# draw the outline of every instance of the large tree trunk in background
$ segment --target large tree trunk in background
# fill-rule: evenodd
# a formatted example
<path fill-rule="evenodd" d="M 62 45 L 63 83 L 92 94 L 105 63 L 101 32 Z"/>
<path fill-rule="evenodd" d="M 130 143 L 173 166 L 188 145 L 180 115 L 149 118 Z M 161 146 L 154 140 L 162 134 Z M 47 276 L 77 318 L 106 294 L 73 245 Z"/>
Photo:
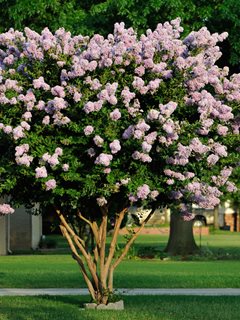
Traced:
<path fill-rule="evenodd" d="M 215 206 L 217 207 L 214 207 L 214 229 L 219 229 L 219 206 Z"/>
<path fill-rule="evenodd" d="M 197 253 L 199 249 L 195 241 L 193 234 L 193 220 L 189 221 L 184 221 L 181 216 L 180 214 L 175 213 L 171 213 L 170 228 L 170 233 L 168 243 L 166 249 L 165 247 L 165 252 L 166 252 L 171 255 L 185 255 Z"/>

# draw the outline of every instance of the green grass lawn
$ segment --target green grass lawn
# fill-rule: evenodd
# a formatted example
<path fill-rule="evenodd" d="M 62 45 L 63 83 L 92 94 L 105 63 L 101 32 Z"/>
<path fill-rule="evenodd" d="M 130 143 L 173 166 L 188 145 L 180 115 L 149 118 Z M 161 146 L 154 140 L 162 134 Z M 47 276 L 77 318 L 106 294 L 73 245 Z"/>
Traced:
<path fill-rule="evenodd" d="M 130 255 L 131 260 L 126 260 L 121 263 L 116 271 L 114 281 L 115 287 L 125 287 L 132 288 L 136 287 L 155 288 L 178 288 L 231 287 L 240 288 L 240 233 L 218 232 L 215 234 L 211 234 L 202 238 L 202 244 L 207 255 L 195 257 L 188 261 L 181 261 L 181 258 L 170 260 L 151 259 L 153 260 L 134 259 L 134 254 Z M 60 254 L 45 254 L 0 256 L 0 287 L 19 287 L 34 288 L 63 287 L 68 288 L 85 287 L 78 266 L 71 256 L 72 255 L 62 253 Z M 132 254 L 136 250 L 146 250 L 150 252 L 154 250 L 162 250 L 166 244 L 167 240 L 167 236 L 142 235 L 137 240 L 132 250 Z M 52 236 L 58 243 L 59 248 L 66 246 L 65 240 L 60 236 Z M 124 237 L 120 237 L 120 244 L 124 242 Z"/>
<path fill-rule="evenodd" d="M 81 310 L 82 304 L 89 301 L 89 297 L 65 296 L 54 297 L 50 296 L 42 296 L 40 297 L 0 297 L 0 320 L 46 320 L 50 319 L 59 320 L 65 319 L 94 320 L 144 320 L 206 320 L 210 319 L 221 320 L 240 320 L 240 297 L 154 296 L 148 296 L 124 297 L 125 311 L 89 311 Z M 144 250 L 162 252 L 167 242 L 168 236 L 159 236 L 143 235 L 138 238 L 129 256 L 129 260 L 125 259 L 116 271 L 114 281 L 115 288 L 225 288 L 229 287 L 240 288 L 240 241 L 240 233 L 231 233 L 218 232 L 203 237 L 201 241 L 202 246 L 207 254 L 184 261 L 180 258 L 167 260 L 156 259 L 146 260 L 134 258 L 134 251 Z M 64 239 L 58 236 L 54 237 L 57 242 L 57 247 L 63 250 L 60 255 L 56 252 L 44 254 L 0 256 L 0 287 L 25 288 L 80 288 L 85 286 L 77 265 L 69 253 Z M 120 237 L 120 245 L 124 242 L 124 238 Z M 199 239 L 196 237 L 197 244 Z"/>
<path fill-rule="evenodd" d="M 215 288 L 220 287 L 224 288 L 229 287 L 236 288 L 240 288 L 240 261 L 178 261 L 165 261 L 152 259 L 154 260 L 126 260 L 121 263 L 115 272 L 114 284 L 116 288 L 121 287 L 132 288 L 136 287 L 155 288 L 202 288 L 206 287 Z M 0 287 L 36 288 L 61 287 L 70 288 L 85 287 L 77 263 L 72 259 L 70 255 L 27 255 L 25 256 L 5 256 L 0 257 Z"/>
<path fill-rule="evenodd" d="M 185 259 L 192 260 L 240 260 L 240 233 L 223 231 L 219 230 L 214 232 L 207 236 L 202 236 L 201 238 L 197 235 L 195 236 L 195 240 L 198 246 L 202 248 L 199 255 L 192 257 L 185 257 Z M 163 258 L 167 255 L 163 252 L 168 240 L 168 235 L 140 235 L 137 239 L 134 244 L 130 249 L 128 256 L 130 258 L 137 256 L 142 257 L 151 255 L 157 258 Z M 50 235 L 52 236 L 47 236 L 47 240 L 55 243 L 57 248 L 49 251 L 51 252 L 44 252 L 44 254 L 50 253 L 51 254 L 56 253 L 60 253 L 65 254 L 70 252 L 66 240 L 60 235 Z M 119 247 L 122 247 L 126 241 L 123 236 L 119 236 Z M 108 243 L 110 242 L 111 238 L 108 238 Z M 177 257 L 173 258 L 174 259 L 180 259 Z"/>
<path fill-rule="evenodd" d="M 201 236 L 201 240 L 199 235 L 195 235 L 195 240 L 198 246 L 202 248 L 202 255 L 209 259 L 215 258 L 224 259 L 240 259 L 240 232 L 236 232 L 216 231 L 218 232 L 211 233 L 207 236 Z M 152 250 L 156 252 L 162 252 L 166 246 L 168 239 L 168 235 L 140 235 L 137 239 L 132 249 L 137 252 L 144 249 L 148 250 Z M 123 237 L 120 238 L 120 243 L 123 243 L 124 241 Z"/>
<path fill-rule="evenodd" d="M 0 302 L 0 320 L 47 320 L 52 319 L 57 320 L 61 320 L 65 319 L 70 320 L 147 320 L 209 320 L 213 319 L 218 320 L 239 320 L 240 304 L 240 297 L 206 297 L 176 296 L 148 296 L 124 297 L 125 311 L 109 311 L 81 310 L 82 303 L 87 301 L 87 297 L 70 296 L 70 297 L 63 296 L 59 297 L 49 296 L 42 296 L 40 297 L 1 297 Z"/>

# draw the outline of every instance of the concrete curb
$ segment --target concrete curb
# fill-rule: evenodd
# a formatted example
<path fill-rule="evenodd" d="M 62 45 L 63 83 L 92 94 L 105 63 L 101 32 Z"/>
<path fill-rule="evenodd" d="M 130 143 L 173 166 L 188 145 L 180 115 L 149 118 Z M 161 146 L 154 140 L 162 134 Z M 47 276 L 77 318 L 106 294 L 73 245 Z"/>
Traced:
<path fill-rule="evenodd" d="M 184 289 L 180 288 L 166 289 L 158 289 L 148 288 L 150 289 L 142 288 L 131 289 L 125 288 L 117 289 L 117 293 L 124 295 L 130 296 L 141 295 L 178 295 L 201 296 L 240 296 L 240 288 L 201 288 L 189 289 L 191 288 Z M 54 296 L 67 295 L 89 295 L 88 289 L 80 289 L 52 288 L 40 289 L 2 288 L 0 291 L 0 296 L 29 296 L 50 295 Z"/>

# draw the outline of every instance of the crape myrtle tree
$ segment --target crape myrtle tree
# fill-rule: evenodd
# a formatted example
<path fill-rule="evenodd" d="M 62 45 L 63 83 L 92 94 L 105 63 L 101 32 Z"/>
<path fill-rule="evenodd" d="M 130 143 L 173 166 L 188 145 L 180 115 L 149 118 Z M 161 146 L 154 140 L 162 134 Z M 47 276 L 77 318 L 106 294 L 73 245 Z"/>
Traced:
<path fill-rule="evenodd" d="M 3 32 L 12 27 L 19 30 L 23 30 L 27 26 L 39 32 L 47 25 L 50 30 L 54 31 L 61 26 L 75 34 L 91 35 L 98 33 L 105 36 L 112 31 L 112 25 L 117 21 L 124 21 L 127 27 L 133 27 L 139 35 L 149 28 L 154 29 L 158 23 L 173 19 L 180 15 L 184 29 L 181 37 L 185 37 L 191 30 L 197 30 L 204 25 L 212 32 L 221 32 L 226 31 L 230 34 L 223 42 L 219 43 L 223 54 L 217 62 L 217 66 L 229 65 L 231 74 L 239 70 L 239 54 L 240 50 L 239 33 L 239 20 L 240 11 L 239 0 L 213 0 L 210 2 L 206 0 L 188 0 L 184 1 L 168 0 L 145 0 L 143 8 L 141 1 L 129 0 L 82 0 L 80 3 L 76 0 L 63 1 L 57 0 L 33 0 L 30 2 L 26 0 L 16 1 L 18 0 L 0 0 L 2 7 L 0 22 L 0 32 Z M 194 240 L 192 226 L 194 222 L 190 221 L 184 224 L 178 215 L 173 215 L 170 231 L 173 236 L 174 244 L 167 247 L 167 251 L 174 249 L 175 254 L 191 253 L 198 249 Z"/>
<path fill-rule="evenodd" d="M 60 28 L 54 35 L 46 28 L 39 34 L 27 28 L 24 33 L 12 29 L 0 35 L 1 55 L 0 116 L 0 145 L 1 149 L 0 168 L 1 179 L 0 194 L 10 201 L 0 205 L 1 215 L 13 214 L 12 205 L 41 203 L 51 205 L 58 214 L 62 233 L 69 243 L 73 257 L 78 263 L 92 298 L 98 303 L 107 304 L 113 291 L 113 273 L 135 239 L 156 208 L 161 205 L 177 206 L 183 218 L 187 219 L 192 216 L 188 209 L 188 203 L 195 203 L 204 209 L 218 205 L 222 187 L 233 191 L 237 188 L 228 179 L 233 168 L 229 168 L 227 147 L 222 143 L 222 135 L 231 137 L 239 134 L 239 120 L 236 116 L 239 110 L 240 90 L 240 74 L 228 78 L 228 68 L 221 69 L 214 64 L 221 54 L 216 43 L 225 39 L 226 34 L 211 34 L 204 28 L 181 39 L 180 18 L 157 26 L 155 31 L 148 30 L 138 38 L 132 27 L 126 30 L 123 23 L 115 24 L 114 32 L 105 38 L 97 34 L 91 37 L 74 36 Z M 116 253 L 117 236 L 122 222 L 132 204 L 152 209 L 136 233 L 131 233 L 125 246 L 120 253 Z M 89 249 L 75 228 L 79 221 L 86 223 L 91 230 L 94 238 L 94 247 Z M 107 224 L 110 218 L 114 225 L 110 246 L 106 251 Z"/>

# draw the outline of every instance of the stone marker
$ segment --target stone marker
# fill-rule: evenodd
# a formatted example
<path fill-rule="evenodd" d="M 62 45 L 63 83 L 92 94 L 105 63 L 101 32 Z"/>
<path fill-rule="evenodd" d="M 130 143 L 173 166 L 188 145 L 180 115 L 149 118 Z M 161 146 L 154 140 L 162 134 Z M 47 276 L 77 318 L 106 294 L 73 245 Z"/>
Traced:
<path fill-rule="evenodd" d="M 123 300 L 118 301 L 113 303 L 108 303 L 107 305 L 103 304 L 96 305 L 98 304 L 95 303 L 85 303 L 84 306 L 85 309 L 89 309 L 106 310 L 124 310 L 124 304 Z"/>

